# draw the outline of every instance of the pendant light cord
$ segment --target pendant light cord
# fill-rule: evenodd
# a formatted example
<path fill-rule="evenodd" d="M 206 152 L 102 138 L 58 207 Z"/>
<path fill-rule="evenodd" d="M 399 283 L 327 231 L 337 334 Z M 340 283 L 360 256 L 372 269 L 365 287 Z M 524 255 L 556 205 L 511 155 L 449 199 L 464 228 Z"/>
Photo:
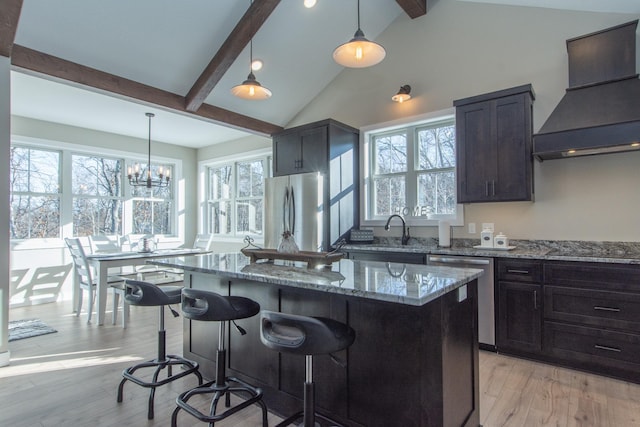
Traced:
<path fill-rule="evenodd" d="M 357 0 L 357 18 L 358 30 L 360 30 L 360 0 Z"/>
<path fill-rule="evenodd" d="M 147 113 L 149 119 L 148 126 L 148 157 L 147 174 L 147 178 L 152 176 L 151 175 L 151 162 L 150 158 L 151 146 L 151 121 L 152 117 L 151 113 Z"/>

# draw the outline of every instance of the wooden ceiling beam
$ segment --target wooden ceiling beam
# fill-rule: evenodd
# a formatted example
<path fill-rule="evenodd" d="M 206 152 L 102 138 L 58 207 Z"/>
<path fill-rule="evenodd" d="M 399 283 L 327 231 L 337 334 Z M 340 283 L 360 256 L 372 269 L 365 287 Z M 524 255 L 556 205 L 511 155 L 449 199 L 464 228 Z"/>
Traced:
<path fill-rule="evenodd" d="M 427 0 L 395 0 L 400 5 L 407 15 L 413 19 L 425 15 L 427 12 Z"/>
<path fill-rule="evenodd" d="M 283 130 L 281 126 L 262 121 L 211 105 L 204 104 L 197 113 L 185 110 L 185 98 L 179 95 L 72 62 L 18 45 L 14 45 L 11 57 L 11 62 L 13 66 L 41 74 L 47 75 L 74 83 L 163 107 L 223 125 L 227 125 L 244 130 L 249 130 L 266 136 Z"/>
<path fill-rule="evenodd" d="M 186 96 L 185 108 L 189 111 L 197 111 L 222 77 L 230 67 L 273 11 L 281 0 L 254 0 L 248 9 L 194 84 Z"/>
<path fill-rule="evenodd" d="M 0 0 L 0 55 L 7 57 L 10 57 L 14 43 L 16 33 L 21 10 L 23 2 L 23 0 Z"/>

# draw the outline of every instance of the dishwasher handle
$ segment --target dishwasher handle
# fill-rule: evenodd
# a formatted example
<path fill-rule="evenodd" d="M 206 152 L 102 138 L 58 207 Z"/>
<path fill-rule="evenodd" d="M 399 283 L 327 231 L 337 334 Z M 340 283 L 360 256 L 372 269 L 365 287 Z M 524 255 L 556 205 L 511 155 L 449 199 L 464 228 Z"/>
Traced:
<path fill-rule="evenodd" d="M 480 265 L 489 265 L 491 261 L 486 259 L 468 258 L 458 258 L 438 256 L 429 256 L 428 263 L 434 262 L 438 263 L 447 264 L 459 264 Z"/>

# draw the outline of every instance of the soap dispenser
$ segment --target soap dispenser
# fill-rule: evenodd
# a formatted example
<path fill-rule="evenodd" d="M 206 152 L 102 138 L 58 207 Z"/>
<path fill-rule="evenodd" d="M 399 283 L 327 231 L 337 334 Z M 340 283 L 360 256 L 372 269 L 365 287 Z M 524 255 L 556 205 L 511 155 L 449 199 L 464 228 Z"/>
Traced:
<path fill-rule="evenodd" d="M 486 228 L 484 229 L 483 229 L 480 235 L 481 239 L 481 247 L 486 248 L 493 248 L 494 242 L 494 238 L 492 229 Z"/>

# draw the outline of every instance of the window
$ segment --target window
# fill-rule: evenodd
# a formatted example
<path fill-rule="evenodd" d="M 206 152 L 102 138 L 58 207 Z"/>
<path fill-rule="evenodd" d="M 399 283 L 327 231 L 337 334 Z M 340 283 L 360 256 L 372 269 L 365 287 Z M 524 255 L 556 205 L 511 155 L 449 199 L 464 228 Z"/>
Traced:
<path fill-rule="evenodd" d="M 237 237 L 248 235 L 262 236 L 264 180 L 266 173 L 267 158 L 260 158 L 240 161 L 207 168 L 207 208 L 208 232 L 218 235 Z"/>
<path fill-rule="evenodd" d="M 34 239 L 89 236 L 95 234 L 115 235 L 148 233 L 168 235 L 174 235 L 176 218 L 173 179 L 166 188 L 130 187 L 125 174 L 125 165 L 134 160 L 76 152 L 70 150 L 64 143 L 60 143 L 61 149 L 57 151 L 39 147 L 12 143 L 11 150 L 10 192 L 11 206 L 10 235 L 12 239 Z M 176 163 L 163 166 L 173 178 Z"/>
<path fill-rule="evenodd" d="M 73 154 L 72 160 L 73 225 L 73 236 L 87 236 L 96 234 L 115 235 L 122 234 L 122 160 L 80 155 Z"/>
<path fill-rule="evenodd" d="M 365 221 L 384 220 L 393 214 L 400 214 L 415 224 L 430 225 L 430 220 L 441 219 L 455 220 L 461 219 L 462 209 L 456 203 L 456 187 L 455 122 L 452 116 L 447 115 L 391 128 L 365 132 L 365 151 L 366 155 L 365 172 Z"/>
<path fill-rule="evenodd" d="M 61 188 L 60 181 L 60 152 L 54 151 L 12 146 L 10 150 L 10 206 L 11 210 L 10 227 L 10 235 L 12 239 L 49 238 L 60 238 L 61 215 L 60 192 Z"/>
<path fill-rule="evenodd" d="M 131 187 L 131 193 L 133 200 L 133 215 L 132 233 L 137 234 L 162 234 L 164 235 L 173 234 L 173 187 L 171 180 L 168 186 L 147 188 L 143 186 L 139 187 Z M 174 176 L 171 166 L 163 165 L 162 168 L 167 176 Z M 157 169 L 152 167 L 153 171 Z"/>

